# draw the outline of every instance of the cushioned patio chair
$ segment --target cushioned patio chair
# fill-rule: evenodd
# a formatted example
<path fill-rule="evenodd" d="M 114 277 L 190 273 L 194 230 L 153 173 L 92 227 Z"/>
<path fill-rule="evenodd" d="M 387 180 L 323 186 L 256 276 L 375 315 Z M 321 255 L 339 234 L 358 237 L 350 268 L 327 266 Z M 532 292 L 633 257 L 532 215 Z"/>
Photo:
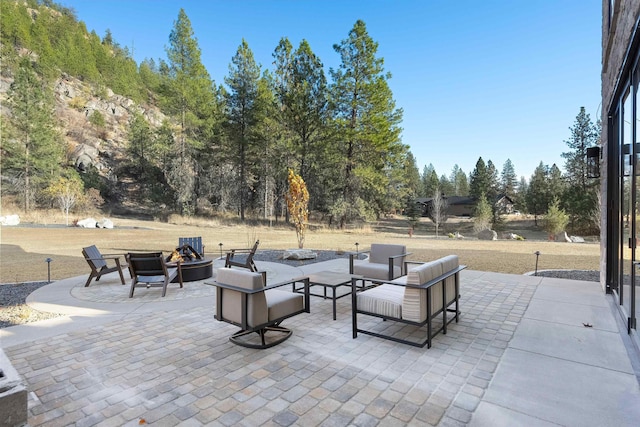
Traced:
<path fill-rule="evenodd" d="M 392 280 L 405 274 L 404 269 L 405 258 L 411 254 L 406 252 L 406 246 L 394 244 L 372 244 L 370 250 L 363 253 L 369 253 L 369 260 L 361 260 L 355 259 L 356 254 L 350 254 L 349 263 L 349 274 L 360 275 L 368 279 L 387 280 Z"/>
<path fill-rule="evenodd" d="M 352 279 L 352 330 L 354 340 L 358 332 L 393 341 L 418 347 L 431 347 L 432 338 L 440 332 L 447 334 L 447 324 L 453 321 L 458 322 L 460 313 L 459 303 L 460 291 L 460 272 L 467 267 L 460 264 L 457 255 L 451 255 L 430 262 L 422 263 L 410 263 L 418 265 L 408 270 L 408 274 L 391 281 L 382 282 L 379 286 L 357 293 L 357 279 Z M 397 329 L 369 323 L 366 330 L 358 327 L 357 314 L 376 317 L 420 328 L 426 325 L 426 336 L 418 330 L 415 332 L 421 336 L 410 338 L 398 333 Z"/>
<path fill-rule="evenodd" d="M 225 267 L 228 268 L 234 266 L 248 269 L 253 272 L 258 272 L 257 267 L 253 259 L 259 244 L 259 240 L 257 240 L 252 248 L 240 249 L 231 249 L 226 253 Z M 241 255 L 238 260 L 235 256 L 239 254 Z M 246 257 L 242 256 L 246 254 Z"/>
<path fill-rule="evenodd" d="M 168 268 L 163 257 L 162 252 L 156 252 L 152 253 L 128 253 L 126 256 L 129 266 L 130 275 L 132 279 L 129 297 L 132 298 L 136 287 L 143 287 L 147 288 L 154 287 L 162 287 L 162 297 L 166 296 L 167 286 L 172 280 L 177 277 L 180 288 L 183 288 L 183 284 L 181 271 L 179 262 L 177 267 L 172 268 Z"/>
<path fill-rule="evenodd" d="M 82 251 L 84 257 L 91 269 L 89 276 L 85 284 L 85 288 L 89 286 L 92 279 L 95 278 L 96 282 L 100 280 L 101 276 L 113 272 L 118 271 L 122 285 L 125 284 L 122 268 L 126 268 L 127 264 L 122 265 L 120 262 L 121 255 L 102 255 L 95 245 L 83 248 Z M 115 265 L 110 266 L 107 264 L 107 260 L 114 260 Z"/>
<path fill-rule="evenodd" d="M 236 269 L 220 268 L 217 272 L 216 281 L 210 284 L 216 286 L 216 312 L 215 317 L 218 321 L 225 322 L 238 326 L 240 330 L 232 335 L 229 339 L 232 343 L 245 347 L 259 349 L 269 348 L 281 343 L 290 337 L 293 331 L 280 325 L 283 320 L 304 312 L 309 313 L 309 278 L 303 278 L 281 283 L 265 286 L 266 280 L 266 273 L 259 273 Z M 277 288 L 297 282 L 304 282 L 304 294 L 289 292 Z M 255 333 L 260 340 L 253 340 L 248 336 Z"/>

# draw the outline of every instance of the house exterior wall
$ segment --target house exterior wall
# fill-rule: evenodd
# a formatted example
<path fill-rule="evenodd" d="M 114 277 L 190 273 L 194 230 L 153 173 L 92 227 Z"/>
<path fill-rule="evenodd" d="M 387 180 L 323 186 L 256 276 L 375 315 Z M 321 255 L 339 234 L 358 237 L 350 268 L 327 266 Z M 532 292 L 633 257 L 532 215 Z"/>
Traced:
<path fill-rule="evenodd" d="M 609 163 L 607 154 L 609 150 L 609 123 L 608 116 L 614 102 L 616 102 L 620 91 L 625 83 L 625 70 L 635 58 L 637 52 L 631 52 L 631 46 L 632 40 L 640 14 L 640 0 L 602 0 L 602 63 L 601 82 L 602 110 L 601 122 L 602 126 L 601 139 L 602 152 L 601 175 L 601 225 L 601 259 L 600 263 L 601 283 L 605 287 L 605 277 L 607 253 L 606 253 L 608 237 L 607 230 L 608 209 L 611 205 L 611 199 L 607 189 L 607 174 Z M 610 143 L 615 144 L 616 140 Z"/>

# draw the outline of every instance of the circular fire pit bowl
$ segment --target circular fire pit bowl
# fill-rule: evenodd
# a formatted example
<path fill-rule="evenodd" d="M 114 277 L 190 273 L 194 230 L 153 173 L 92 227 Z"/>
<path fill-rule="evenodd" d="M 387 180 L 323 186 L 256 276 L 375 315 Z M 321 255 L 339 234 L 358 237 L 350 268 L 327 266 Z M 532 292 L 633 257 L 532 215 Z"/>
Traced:
<path fill-rule="evenodd" d="M 181 269 L 183 282 L 198 281 L 212 277 L 213 273 L 213 260 L 209 259 L 203 259 L 199 260 L 185 261 L 181 263 Z M 172 263 L 168 262 L 167 267 L 173 267 L 177 266 L 177 263 Z M 172 280 L 172 283 L 176 283 L 179 281 L 178 276 Z"/>

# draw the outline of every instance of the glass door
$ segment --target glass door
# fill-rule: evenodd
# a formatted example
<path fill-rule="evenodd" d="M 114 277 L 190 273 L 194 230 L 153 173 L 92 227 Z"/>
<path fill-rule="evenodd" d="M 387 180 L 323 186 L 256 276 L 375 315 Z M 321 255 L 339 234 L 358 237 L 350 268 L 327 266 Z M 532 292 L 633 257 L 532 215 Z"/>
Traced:
<path fill-rule="evenodd" d="M 636 239 L 632 239 L 635 221 L 633 201 L 632 170 L 632 164 L 631 160 L 633 152 L 631 133 L 632 127 L 631 115 L 632 109 L 630 92 L 627 91 L 623 99 L 622 108 L 622 114 L 621 133 L 619 137 L 621 161 L 620 166 L 620 227 L 619 254 L 620 258 L 619 267 L 618 293 L 619 303 L 627 308 L 628 300 L 625 295 L 630 293 L 630 289 L 632 280 L 635 240 Z"/>

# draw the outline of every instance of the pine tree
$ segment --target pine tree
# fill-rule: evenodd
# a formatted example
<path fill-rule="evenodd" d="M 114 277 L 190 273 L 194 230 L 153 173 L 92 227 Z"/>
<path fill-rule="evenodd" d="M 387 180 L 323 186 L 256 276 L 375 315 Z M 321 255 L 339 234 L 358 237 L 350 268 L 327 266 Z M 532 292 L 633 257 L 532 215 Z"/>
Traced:
<path fill-rule="evenodd" d="M 461 168 L 455 163 L 450 176 L 450 180 L 453 186 L 453 193 L 450 195 L 457 196 L 465 196 L 469 194 L 469 182 L 467 176 Z"/>
<path fill-rule="evenodd" d="M 428 164 L 430 165 L 424 167 L 421 179 L 422 184 L 421 193 L 424 197 L 431 197 L 438 188 L 439 184 L 439 179 L 434 167 L 433 164 Z"/>
<path fill-rule="evenodd" d="M 213 83 L 201 60 L 201 52 L 193 32 L 190 21 L 183 8 L 181 9 L 169 37 L 169 45 L 166 49 L 168 61 L 166 65 L 164 80 L 161 88 L 165 108 L 178 119 L 179 124 L 177 156 L 170 173 L 172 182 L 177 190 L 179 209 L 195 212 L 200 191 L 200 176 L 203 166 L 199 161 L 203 150 L 211 149 L 207 145 L 215 117 L 215 95 Z M 188 174 L 191 178 L 187 179 Z"/>
<path fill-rule="evenodd" d="M 258 82 L 260 78 L 260 66 L 255 62 L 253 54 L 244 38 L 229 66 L 229 75 L 224 79 L 230 90 L 226 95 L 227 105 L 227 121 L 229 141 L 229 158 L 236 169 L 238 176 L 236 182 L 238 199 L 240 203 L 239 207 L 241 220 L 245 221 L 245 211 L 247 207 L 247 194 L 253 184 L 253 177 L 248 174 L 250 164 L 254 159 L 255 152 L 254 133 L 259 111 L 256 104 L 258 97 Z"/>
<path fill-rule="evenodd" d="M 588 180 L 587 174 L 586 155 L 587 149 L 598 144 L 600 137 L 600 126 L 593 124 L 584 107 L 581 107 L 575 121 L 574 126 L 570 127 L 571 135 L 570 139 L 565 142 L 571 150 L 561 154 L 565 160 L 565 174 L 566 188 L 562 200 L 562 206 L 569 215 L 571 227 L 574 231 L 585 232 L 590 232 L 593 225 L 591 214 L 597 207 L 598 180 Z"/>
<path fill-rule="evenodd" d="M 33 208 L 38 191 L 44 189 L 51 181 L 59 176 L 59 172 L 64 160 L 64 151 L 61 136 L 57 133 L 54 115 L 53 95 L 49 85 L 39 79 L 29 59 L 24 59 L 20 64 L 8 93 L 8 106 L 11 110 L 12 115 L 4 132 L 2 148 L 2 164 L 3 174 L 9 176 L 22 200 L 24 212 L 28 212 Z"/>
<path fill-rule="evenodd" d="M 565 164 L 565 168 L 567 181 L 570 186 L 579 186 L 584 192 L 591 185 L 587 177 L 586 156 L 587 148 L 596 146 L 599 142 L 600 136 L 599 128 L 591 122 L 590 116 L 586 111 L 584 107 L 581 107 L 573 126 L 569 128 L 571 132 L 571 138 L 565 142 L 571 151 L 562 153 L 562 157 L 566 159 Z"/>
<path fill-rule="evenodd" d="M 535 169 L 533 174 L 530 179 L 526 198 L 528 211 L 529 213 L 534 215 L 535 224 L 537 225 L 538 216 L 543 215 L 547 212 L 551 200 L 549 196 L 549 167 L 542 162 L 540 162 L 539 166 Z"/>
<path fill-rule="evenodd" d="M 338 134 L 341 138 L 342 178 L 342 197 L 348 210 L 340 216 L 340 226 L 344 227 L 346 222 L 363 214 L 356 209 L 360 205 L 379 214 L 388 184 L 384 172 L 385 168 L 390 165 L 389 158 L 407 149 L 400 142 L 400 123 L 402 119 L 402 109 L 397 109 L 388 82 L 391 74 L 383 72 L 384 59 L 377 56 L 378 45 L 369 35 L 364 22 L 358 20 L 345 40 L 333 47 L 340 56 L 342 62 L 337 70 L 330 70 L 334 82 L 331 88 L 333 112 Z"/>
<path fill-rule="evenodd" d="M 491 190 L 491 182 L 489 172 L 485 163 L 481 156 L 476 163 L 475 169 L 472 172 L 470 176 L 470 190 L 469 194 L 473 197 L 479 200 L 481 196 L 487 197 Z"/>
<path fill-rule="evenodd" d="M 500 179 L 500 192 L 513 199 L 516 193 L 516 188 L 518 184 L 517 177 L 514 166 L 510 159 L 507 159 L 504 163 Z"/>

